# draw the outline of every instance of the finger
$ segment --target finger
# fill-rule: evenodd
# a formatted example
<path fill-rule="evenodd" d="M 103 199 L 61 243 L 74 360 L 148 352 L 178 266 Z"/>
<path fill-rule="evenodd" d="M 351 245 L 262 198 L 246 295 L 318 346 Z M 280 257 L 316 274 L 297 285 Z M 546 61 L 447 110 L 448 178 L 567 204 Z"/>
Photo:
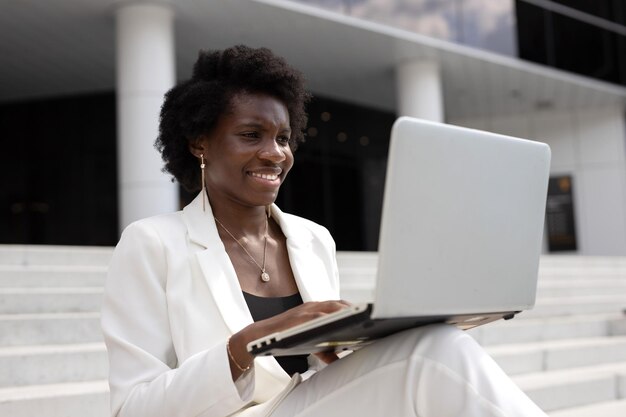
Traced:
<path fill-rule="evenodd" d="M 329 364 L 339 359 L 339 358 L 336 353 L 332 352 L 319 352 L 314 355 L 316 356 L 325 363 Z"/>

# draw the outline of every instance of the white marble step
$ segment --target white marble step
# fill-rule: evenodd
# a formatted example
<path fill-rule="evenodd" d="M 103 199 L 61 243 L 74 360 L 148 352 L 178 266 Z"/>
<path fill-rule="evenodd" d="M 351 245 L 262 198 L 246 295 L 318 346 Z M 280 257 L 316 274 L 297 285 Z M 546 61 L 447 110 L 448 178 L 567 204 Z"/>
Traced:
<path fill-rule="evenodd" d="M 599 285 L 603 281 L 610 280 L 623 283 L 626 279 L 626 268 L 612 269 L 614 268 L 560 268 L 559 270 L 549 271 L 539 270 L 538 277 L 538 282 L 547 282 L 556 284 L 565 282 L 567 283 L 578 282 L 587 283 L 590 279 L 594 284 L 597 280 Z M 368 261 L 362 265 L 345 263 L 342 263 L 338 257 L 338 266 L 340 277 L 366 285 L 374 286 L 376 281 L 376 276 L 377 266 Z"/>
<path fill-rule="evenodd" d="M 14 265 L 0 265 L 0 288 L 23 287 L 103 287 L 106 276 L 106 266 L 76 266 L 54 265 L 32 265 L 28 266 Z M 622 295 L 626 300 L 626 279 L 582 279 L 560 280 L 545 280 L 540 277 L 538 285 L 538 298 L 558 297 L 563 298 L 586 296 L 595 296 Z M 365 269 L 357 274 L 353 271 L 341 274 L 341 286 L 345 297 L 357 302 L 373 300 L 375 281 L 373 273 Z"/>
<path fill-rule="evenodd" d="M 602 279 L 605 278 L 626 278 L 626 257 L 576 256 L 542 255 L 540 259 L 539 272 L 539 276 L 570 280 L 574 277 L 587 278 L 585 277 Z M 340 271 L 355 272 L 362 271 L 367 276 L 371 275 L 373 277 L 377 268 L 378 256 L 377 252 L 345 252 L 339 251 L 337 255 L 338 264 Z"/>
<path fill-rule="evenodd" d="M 100 310 L 102 301 L 103 289 L 99 287 L 80 287 L 76 288 L 72 287 L 68 288 L 63 287 L 55 288 L 29 287 L 31 288 L 0 288 L 0 314 L 20 314 L 43 313 L 72 312 L 95 312 Z"/>
<path fill-rule="evenodd" d="M 626 336 L 615 336 L 613 337 L 603 337 L 557 340 L 530 343 L 487 346 L 486 350 L 505 371 L 508 375 L 512 375 L 596 365 L 611 362 L 626 362 Z"/>
<path fill-rule="evenodd" d="M 556 286 L 546 296 L 540 286 L 534 308 L 525 312 L 520 318 L 532 318 L 556 316 L 567 316 L 581 314 L 620 313 L 626 309 L 626 285 L 619 285 L 597 289 L 598 287 L 589 288 L 593 284 L 588 284 L 575 289 L 565 286 Z M 353 276 L 341 280 L 341 298 L 355 303 L 370 302 L 374 299 L 374 286 L 361 282 Z"/>
<path fill-rule="evenodd" d="M 538 276 L 544 279 L 551 280 L 563 280 L 567 281 L 579 279 L 596 279 L 600 280 L 607 279 L 626 279 L 626 268 L 621 267 L 617 268 L 605 267 L 587 267 L 589 266 L 577 268 L 563 267 L 556 269 L 540 269 Z"/>
<path fill-rule="evenodd" d="M 526 318 L 531 318 L 551 316 L 564 316 L 584 314 L 615 313 L 623 312 L 626 308 L 626 294 L 612 294 L 610 295 L 591 295 L 560 297 L 537 297 L 535 305 L 533 309 L 527 311 L 524 316 Z"/>
<path fill-rule="evenodd" d="M 539 311 L 536 315 L 574 314 L 613 311 L 620 311 L 626 307 L 626 279 L 617 282 L 613 280 L 604 281 L 604 285 L 594 286 L 593 282 L 577 285 L 573 283 L 570 287 L 563 281 L 564 285 L 538 285 L 535 309 Z M 341 297 L 352 302 L 371 302 L 374 298 L 374 285 L 365 285 L 353 277 L 345 279 L 341 279 Z"/>
<path fill-rule="evenodd" d="M 102 297 L 102 287 L 64 287 L 52 288 L 44 287 L 8 288 L 0 288 L 0 314 L 14 314 L 99 311 Z M 599 295 L 539 298 L 534 308 L 519 316 L 524 319 L 555 316 L 565 316 L 583 314 L 618 313 L 626 310 L 626 294 L 616 295 Z M 347 299 L 354 301 L 355 296 L 348 297 L 346 290 L 341 294 Z"/>
<path fill-rule="evenodd" d="M 515 318 L 507 321 L 502 320 L 469 330 L 470 334 L 480 343 L 485 346 L 500 344 L 513 344 L 565 339 L 599 337 L 615 335 L 626 335 L 626 317 L 622 314 L 596 314 L 561 317 L 550 317 L 522 319 L 525 312 Z"/>
<path fill-rule="evenodd" d="M 514 377 L 514 381 L 543 409 L 547 411 L 565 409 L 578 406 L 611 401 L 626 397 L 625 387 L 626 379 L 626 363 L 620 363 L 600 366 L 561 371 L 525 375 Z M 70 383 L 0 388 L 0 415 L 23 416 L 45 415 L 50 416 L 77 416 L 89 409 L 89 416 L 104 416 L 108 406 L 108 391 L 105 381 L 88 381 L 79 383 Z"/>
<path fill-rule="evenodd" d="M 513 376 L 513 381 L 541 408 L 545 411 L 550 411 L 592 404 L 618 400 L 626 398 L 626 362 L 620 362 L 600 365 L 562 370 L 535 373 Z"/>
<path fill-rule="evenodd" d="M 539 319 L 524 319 L 518 318 L 508 321 L 500 321 L 470 330 L 471 334 L 483 345 L 535 342 L 546 340 L 597 337 L 626 334 L 626 318 L 620 314 L 596 314 L 566 317 L 550 317 Z M 8 314 L 0 315 L 0 346 L 77 343 L 96 342 L 101 340 L 98 312 L 83 312 L 78 313 L 18 314 Z"/>
<path fill-rule="evenodd" d="M 545 298 L 563 298 L 597 296 L 622 296 L 618 301 L 626 303 L 626 262 L 620 262 L 619 266 L 608 267 L 602 264 L 596 264 L 595 260 L 584 258 L 590 265 L 573 268 L 567 264 L 557 267 L 540 269 L 538 281 L 538 303 Z M 368 302 L 373 300 L 376 277 L 376 256 L 369 253 L 362 254 L 356 253 L 339 253 L 338 257 L 339 271 L 341 279 L 342 297 L 355 302 Z M 598 308 L 608 308 L 607 305 L 602 307 L 585 307 L 587 312 L 598 312 Z M 560 313 L 551 306 L 546 310 L 546 314 Z M 572 258 L 575 264 L 587 265 L 576 258 Z M 549 299 L 547 304 L 552 304 Z M 565 314 L 569 314 L 566 308 Z"/>
<path fill-rule="evenodd" d="M 0 416 L 13 417 L 105 417 L 109 416 L 109 398 L 108 385 L 105 380 L 88 381 L 88 382 L 10 387 L 0 388 Z"/>
<path fill-rule="evenodd" d="M 101 265 L 92 266 L 86 265 L 29 265 L 25 266 L 21 265 L 0 265 L 0 288 L 19 287 L 103 287 L 106 276 L 107 266 Z"/>
<path fill-rule="evenodd" d="M 586 296 L 620 295 L 626 297 L 626 278 L 602 279 L 581 279 L 559 280 L 551 280 L 540 278 L 538 282 L 537 295 L 540 299 L 543 298 L 558 297 L 562 298 Z"/>
<path fill-rule="evenodd" d="M 18 346 L 22 345 L 88 343 L 102 341 L 99 317 L 99 313 L 95 312 L 77 313 L 19 314 L 0 315 L 0 346 Z"/>
<path fill-rule="evenodd" d="M 354 267 L 359 268 L 363 268 L 375 271 L 377 267 L 378 259 L 378 252 L 366 252 L 344 251 L 338 251 L 336 256 L 338 265 L 340 269 L 343 267 L 349 268 Z"/>
<path fill-rule="evenodd" d="M 104 343 L 47 345 L 0 347 L 0 387 L 34 385 L 51 384 L 71 382 L 87 381 L 107 378 L 108 364 Z"/>
<path fill-rule="evenodd" d="M 584 267 L 578 268 L 563 267 L 552 269 L 540 269 L 538 273 L 539 281 L 563 281 L 570 282 L 576 280 L 615 280 L 622 281 L 626 280 L 626 268 L 622 267 L 618 268 L 596 267 Z M 346 276 L 351 276 L 373 286 L 375 282 L 377 267 L 376 265 L 371 265 L 372 262 L 367 262 L 361 265 L 357 264 L 345 264 L 339 263 L 339 272 L 341 277 Z"/>
<path fill-rule="evenodd" d="M 626 399 L 622 400 L 618 400 L 570 408 L 554 411 L 549 413 L 549 417 L 622 417 L 626 416 Z"/>
<path fill-rule="evenodd" d="M 100 265 L 107 266 L 114 248 L 111 247 L 60 246 L 46 245 L 0 245 L 0 265 Z M 626 277 L 626 257 L 590 257 L 571 255 L 566 256 L 552 255 L 541 255 L 539 272 L 561 278 L 570 279 L 574 276 L 583 276 L 588 273 L 598 278 L 611 276 Z M 336 254 L 340 269 L 352 267 L 375 271 L 377 266 L 378 256 L 377 252 L 360 252 L 340 251 Z"/>
<path fill-rule="evenodd" d="M 514 378 L 515 382 L 545 411 L 558 410 L 550 413 L 550 417 L 616 416 L 621 414 L 607 414 L 599 412 L 605 410 L 612 413 L 623 409 L 623 401 L 617 400 L 625 394 L 617 385 L 623 384 L 626 373 L 626 364 L 621 363 L 599 367 L 530 375 Z M 90 417 L 106 416 L 108 411 L 108 387 L 104 380 L 84 382 L 0 388 L 0 415 L 19 417 L 35 416 L 62 417 L 84 416 L 87 409 Z M 595 410 L 599 413 L 583 414 Z"/>
<path fill-rule="evenodd" d="M 567 255 L 543 254 L 540 258 L 540 269 L 576 268 L 585 267 L 620 268 L 626 268 L 626 257 L 620 256 L 597 256 Z"/>
<path fill-rule="evenodd" d="M 35 245 L 0 245 L 0 265 L 72 265 L 107 266 L 112 255 L 113 247 L 61 246 L 43 245 L 39 246 Z"/>
<path fill-rule="evenodd" d="M 547 315 L 555 315 L 620 311 L 626 304 L 626 279 L 604 278 L 595 280 L 583 279 L 575 279 L 568 281 L 551 280 L 547 281 L 541 280 L 539 286 L 539 296 L 536 309 L 524 317 Z M 76 265 L 72 266 L 54 265 L 15 265 L 0 265 L 0 288 L 46 286 L 76 286 L 95 287 L 103 284 L 107 266 Z M 376 256 L 369 253 L 341 253 L 339 258 L 344 274 L 342 278 L 342 296 L 354 302 L 368 301 L 373 298 L 374 275 Z M 0 313 L 18 312 L 70 311 L 88 311 L 83 305 L 88 300 L 78 300 L 77 305 L 69 305 L 64 308 L 53 308 L 54 300 L 44 304 L 24 302 L 18 302 L 18 298 L 35 297 L 34 294 L 6 294 L 14 295 L 15 302 L 0 300 Z M 24 252 L 30 256 L 48 257 L 52 254 L 67 260 L 68 256 L 61 256 L 62 248 L 25 247 Z M 69 248 L 68 252 L 83 258 L 83 252 L 110 255 L 110 249 L 79 248 L 75 249 Z M 10 307 L 15 304 L 38 306 L 42 307 L 28 307 L 24 310 L 20 311 Z M 360 266 L 345 267 L 356 263 Z M 2 252 L 10 252 L 5 247 Z M 544 295 L 553 295 L 550 299 Z M 596 281 L 598 285 L 592 285 Z M 51 308 L 46 307 L 51 304 Z"/>

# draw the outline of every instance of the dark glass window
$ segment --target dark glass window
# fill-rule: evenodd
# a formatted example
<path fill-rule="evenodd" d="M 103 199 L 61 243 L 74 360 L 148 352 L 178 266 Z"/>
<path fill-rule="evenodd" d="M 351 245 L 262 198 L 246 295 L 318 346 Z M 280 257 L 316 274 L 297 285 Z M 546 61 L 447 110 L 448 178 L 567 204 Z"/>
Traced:
<path fill-rule="evenodd" d="M 553 14 L 552 19 L 553 25 L 554 57 L 554 67 L 589 76 L 614 83 L 626 83 L 621 79 L 618 58 L 619 35 L 615 33 L 557 14 Z"/>
<path fill-rule="evenodd" d="M 618 33 L 521 1 L 516 1 L 516 8 L 518 31 L 518 49 L 520 58 L 609 82 L 626 85 L 626 37 Z M 598 6 L 595 10 L 609 10 L 608 6 L 603 9 Z M 574 6 L 568 2 L 567 6 Z"/>
<path fill-rule="evenodd" d="M 572 176 L 560 176 L 558 177 L 551 177 L 549 181 L 546 209 L 546 228 L 548 236 L 548 248 L 550 252 L 569 251 L 577 251 L 577 242 L 575 226 L 574 207 L 574 202 L 572 190 Z"/>
<path fill-rule="evenodd" d="M 338 250 L 377 250 L 383 190 L 390 131 L 395 118 L 395 114 L 322 98 L 315 98 L 308 107 L 309 117 L 307 139 L 295 153 L 295 164 L 282 188 L 277 202 L 283 210 L 312 220 L 327 227 L 335 239 Z"/>
<path fill-rule="evenodd" d="M 0 154 L 0 177 L 2 181 L 2 192 L 0 196 L 0 243 L 78 245 L 114 245 L 118 239 L 115 97 L 112 93 L 85 96 L 9 103 L 0 105 L 0 135 L 3 139 L 3 150 Z"/>
<path fill-rule="evenodd" d="M 557 3 L 583 12 L 604 19 L 624 25 L 626 25 L 626 2 L 622 0 L 552 0 L 553 3 Z"/>
<path fill-rule="evenodd" d="M 542 64 L 550 65 L 553 61 L 553 43 L 549 40 L 548 31 L 551 24 L 551 14 L 547 11 L 536 6 L 517 1 L 516 6 L 516 13 L 518 33 L 518 51 L 520 58 Z"/>

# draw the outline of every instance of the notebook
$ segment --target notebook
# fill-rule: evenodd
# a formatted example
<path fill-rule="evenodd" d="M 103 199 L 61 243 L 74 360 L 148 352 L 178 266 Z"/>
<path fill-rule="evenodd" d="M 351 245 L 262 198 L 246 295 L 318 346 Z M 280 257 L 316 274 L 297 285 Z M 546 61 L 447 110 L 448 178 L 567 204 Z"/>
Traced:
<path fill-rule="evenodd" d="M 413 327 L 444 322 L 466 329 L 501 319 L 509 319 L 534 305 L 549 175 L 550 149 L 546 144 L 497 134 L 405 117 L 400 117 L 392 127 L 380 227 L 377 274 L 373 303 L 356 305 L 251 342 L 246 348 L 254 355 L 290 355 L 332 350 L 355 350 L 379 338 Z"/>

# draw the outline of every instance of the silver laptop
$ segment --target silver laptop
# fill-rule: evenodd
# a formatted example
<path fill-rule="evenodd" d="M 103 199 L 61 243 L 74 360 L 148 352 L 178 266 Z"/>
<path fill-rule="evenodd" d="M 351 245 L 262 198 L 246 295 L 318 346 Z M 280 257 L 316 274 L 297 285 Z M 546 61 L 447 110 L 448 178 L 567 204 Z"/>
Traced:
<path fill-rule="evenodd" d="M 325 350 L 354 350 L 376 339 L 408 328 L 434 323 L 445 322 L 467 329 L 503 318 L 508 319 L 534 305 L 549 174 L 550 150 L 547 144 L 401 116 L 392 127 L 379 242 L 379 260 L 373 304 L 360 304 L 254 341 L 247 346 L 254 355 L 288 355 L 310 353 Z"/>

